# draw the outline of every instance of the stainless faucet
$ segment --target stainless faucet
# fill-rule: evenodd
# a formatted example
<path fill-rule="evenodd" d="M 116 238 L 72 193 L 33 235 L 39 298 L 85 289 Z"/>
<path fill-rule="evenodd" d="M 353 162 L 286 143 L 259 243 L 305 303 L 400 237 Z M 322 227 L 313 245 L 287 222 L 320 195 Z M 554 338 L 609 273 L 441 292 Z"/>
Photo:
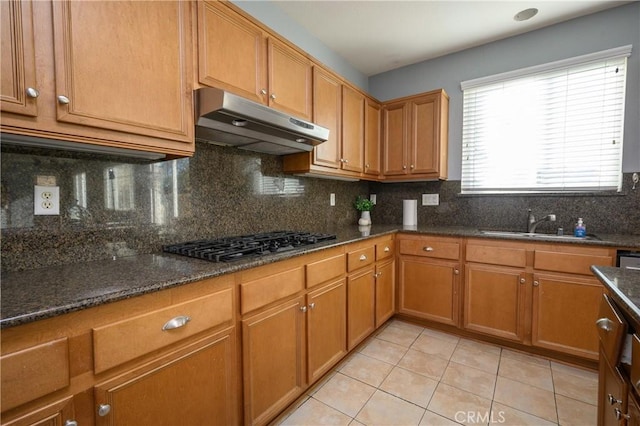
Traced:
<path fill-rule="evenodd" d="M 555 214 L 550 214 L 541 219 L 537 221 L 536 220 L 530 209 L 528 209 L 528 233 L 535 233 L 536 227 L 541 223 L 546 221 L 550 221 L 555 222 L 556 218 Z"/>

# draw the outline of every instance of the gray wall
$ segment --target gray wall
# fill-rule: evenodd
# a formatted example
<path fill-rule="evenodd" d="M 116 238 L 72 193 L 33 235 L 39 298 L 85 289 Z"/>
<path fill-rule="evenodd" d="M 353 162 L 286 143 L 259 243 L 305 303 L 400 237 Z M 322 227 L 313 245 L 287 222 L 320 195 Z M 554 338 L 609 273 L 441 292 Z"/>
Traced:
<path fill-rule="evenodd" d="M 368 79 L 366 75 L 360 72 L 350 65 L 347 60 L 330 49 L 306 30 L 290 18 L 286 13 L 269 1 L 260 1 L 232 0 L 233 3 L 273 30 L 311 55 L 325 65 L 362 90 L 368 91 Z"/>
<path fill-rule="evenodd" d="M 462 103 L 461 81 L 490 75 L 630 44 L 634 45 L 632 54 L 628 61 L 628 66 L 623 163 L 623 172 L 640 171 L 640 2 L 630 4 L 576 19 L 518 36 L 513 37 L 373 76 L 369 80 L 369 90 L 373 96 L 382 101 L 444 87 L 450 97 L 449 146 L 449 180 L 459 180 L 461 175 Z"/>

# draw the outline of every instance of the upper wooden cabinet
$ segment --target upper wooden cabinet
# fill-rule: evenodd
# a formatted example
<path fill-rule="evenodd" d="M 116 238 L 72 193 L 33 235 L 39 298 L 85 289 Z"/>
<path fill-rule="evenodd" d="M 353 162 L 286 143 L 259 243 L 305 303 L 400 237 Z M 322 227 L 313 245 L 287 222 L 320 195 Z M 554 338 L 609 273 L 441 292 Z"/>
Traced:
<path fill-rule="evenodd" d="M 194 148 L 194 132 L 191 71 L 189 3 L 177 1 L 155 3 L 131 1 L 119 2 L 90 2 L 56 1 L 52 2 L 14 2 L 2 4 L 3 57 L 12 58 L 2 64 L 2 128 L 5 132 L 179 155 L 192 155 Z M 122 22 L 128 23 L 123 31 Z"/>
<path fill-rule="evenodd" d="M 381 120 L 381 105 L 376 101 L 368 97 L 365 101 L 364 147 L 364 174 L 373 178 L 378 178 L 381 172 L 380 161 L 382 125 Z"/>
<path fill-rule="evenodd" d="M 275 38 L 224 3 L 213 1 L 200 1 L 198 5 L 198 70 L 199 82 L 205 85 L 219 87 L 301 118 L 311 120 L 312 96 L 312 70 L 311 61 L 304 55 Z"/>
<path fill-rule="evenodd" d="M 37 98 L 39 94 L 36 78 L 35 57 L 35 49 L 32 18 L 32 1 L 18 1 L 12 0 L 0 2 L 0 14 L 1 24 L 0 29 L 1 55 L 2 59 L 0 63 L 2 76 L 0 97 L 2 111 L 15 113 L 30 116 L 37 116 Z"/>
<path fill-rule="evenodd" d="M 364 126 L 365 104 L 365 98 L 363 94 L 347 86 L 343 85 L 342 90 L 342 122 L 341 167 L 342 169 L 359 173 L 363 171 L 364 151 Z"/>
<path fill-rule="evenodd" d="M 383 176 L 385 181 L 404 180 L 447 179 L 448 120 L 449 98 L 443 89 L 390 101 L 384 104 Z"/>
<path fill-rule="evenodd" d="M 323 166 L 336 169 L 340 169 L 340 162 L 342 133 L 341 126 L 342 122 L 341 118 L 342 112 L 342 85 L 340 80 L 336 77 L 322 68 L 314 65 L 313 72 L 313 122 L 329 129 L 329 139 L 314 148 L 312 154 L 304 154 L 285 157 L 285 170 L 289 159 L 302 157 L 304 161 L 310 156 L 313 165 Z"/>

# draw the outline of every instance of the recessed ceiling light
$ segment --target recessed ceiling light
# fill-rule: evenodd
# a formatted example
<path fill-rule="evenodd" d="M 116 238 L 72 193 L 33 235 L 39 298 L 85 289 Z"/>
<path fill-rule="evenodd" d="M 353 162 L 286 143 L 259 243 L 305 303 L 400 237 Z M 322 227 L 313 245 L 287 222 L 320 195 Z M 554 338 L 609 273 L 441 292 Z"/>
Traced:
<path fill-rule="evenodd" d="M 529 8 L 519 12 L 515 15 L 513 19 L 516 21 L 523 21 L 528 20 L 535 16 L 538 12 L 538 8 Z"/>

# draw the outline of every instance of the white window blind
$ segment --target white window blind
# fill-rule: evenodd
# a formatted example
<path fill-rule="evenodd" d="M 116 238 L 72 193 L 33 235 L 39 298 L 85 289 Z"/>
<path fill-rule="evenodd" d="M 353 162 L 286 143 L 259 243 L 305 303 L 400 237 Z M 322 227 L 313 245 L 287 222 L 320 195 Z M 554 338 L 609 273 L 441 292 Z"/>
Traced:
<path fill-rule="evenodd" d="M 620 48 L 462 83 L 463 97 L 462 183 L 462 193 L 488 193 L 571 192 L 609 190 L 620 190 L 622 181 L 621 171 L 626 71 L 626 58 L 630 55 L 631 45 Z"/>

